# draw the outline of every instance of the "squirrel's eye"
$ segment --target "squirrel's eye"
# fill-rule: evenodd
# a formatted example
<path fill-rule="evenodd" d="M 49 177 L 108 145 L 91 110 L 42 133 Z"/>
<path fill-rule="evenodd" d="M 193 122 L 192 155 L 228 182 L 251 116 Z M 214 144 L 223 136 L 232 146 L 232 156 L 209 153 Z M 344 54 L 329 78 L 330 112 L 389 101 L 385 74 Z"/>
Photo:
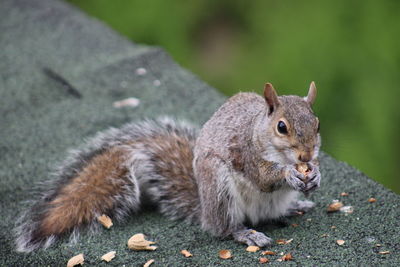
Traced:
<path fill-rule="evenodd" d="M 286 124 L 282 121 L 279 121 L 277 125 L 278 132 L 282 134 L 286 134 L 288 133 Z"/>

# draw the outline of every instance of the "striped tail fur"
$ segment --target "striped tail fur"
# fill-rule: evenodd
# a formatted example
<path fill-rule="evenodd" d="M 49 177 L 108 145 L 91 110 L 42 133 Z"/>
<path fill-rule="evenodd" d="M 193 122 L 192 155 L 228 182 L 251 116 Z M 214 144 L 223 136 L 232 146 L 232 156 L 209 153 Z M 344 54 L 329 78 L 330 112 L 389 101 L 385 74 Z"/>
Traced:
<path fill-rule="evenodd" d="M 99 224 L 95 219 L 104 213 L 117 221 L 140 209 L 141 204 L 156 204 L 161 213 L 172 219 L 181 219 L 191 222 L 197 222 L 200 210 L 198 191 L 192 170 L 193 150 L 197 133 L 196 128 L 184 122 L 177 121 L 167 118 L 157 120 L 150 120 L 138 123 L 127 124 L 119 129 L 112 128 L 99 134 L 89 141 L 79 150 L 71 151 L 69 157 L 59 168 L 53 180 L 47 182 L 42 190 L 40 198 L 34 202 L 30 209 L 23 214 L 17 223 L 16 231 L 16 243 L 17 251 L 24 252 L 30 252 L 39 248 L 46 248 L 52 244 L 61 236 L 70 234 L 70 241 L 76 241 L 82 228 L 97 229 Z"/>

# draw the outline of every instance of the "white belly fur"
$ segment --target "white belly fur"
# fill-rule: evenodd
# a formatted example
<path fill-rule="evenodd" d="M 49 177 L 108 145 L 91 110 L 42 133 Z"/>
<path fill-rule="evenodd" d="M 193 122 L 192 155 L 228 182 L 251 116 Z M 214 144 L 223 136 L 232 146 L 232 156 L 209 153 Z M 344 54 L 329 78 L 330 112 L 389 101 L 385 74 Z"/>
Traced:
<path fill-rule="evenodd" d="M 243 176 L 242 174 L 235 172 L 230 183 L 230 191 L 232 195 L 232 201 L 231 203 L 233 212 L 232 217 L 236 219 L 240 222 L 244 222 L 245 218 L 249 219 L 252 224 L 256 224 L 263 220 L 279 218 L 284 215 L 292 202 L 296 200 L 298 196 L 298 192 L 285 187 L 270 193 L 262 192 Z"/>

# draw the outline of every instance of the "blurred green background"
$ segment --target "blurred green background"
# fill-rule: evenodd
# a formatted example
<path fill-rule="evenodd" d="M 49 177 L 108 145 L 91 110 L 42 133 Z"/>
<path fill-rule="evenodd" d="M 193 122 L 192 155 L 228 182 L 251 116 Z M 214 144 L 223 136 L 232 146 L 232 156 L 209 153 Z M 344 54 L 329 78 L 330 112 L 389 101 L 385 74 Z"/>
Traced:
<path fill-rule="evenodd" d="M 400 193 L 400 164 L 399 159 L 400 109 L 398 105 L 400 97 L 400 1 L 390 0 L 288 1 L 275 1 L 259 0 L 247 1 L 219 0 L 188 1 L 178 0 L 153 0 L 147 1 L 125 0 L 68 0 L 91 15 L 98 18 L 135 42 L 164 47 L 175 60 L 227 95 L 231 95 L 239 91 L 255 91 L 261 93 L 264 83 L 268 81 L 273 83 L 279 94 L 306 94 L 311 80 L 316 81 L 319 94 L 314 109 L 320 118 L 323 141 L 323 149 L 338 159 L 350 163 L 395 192 Z"/>

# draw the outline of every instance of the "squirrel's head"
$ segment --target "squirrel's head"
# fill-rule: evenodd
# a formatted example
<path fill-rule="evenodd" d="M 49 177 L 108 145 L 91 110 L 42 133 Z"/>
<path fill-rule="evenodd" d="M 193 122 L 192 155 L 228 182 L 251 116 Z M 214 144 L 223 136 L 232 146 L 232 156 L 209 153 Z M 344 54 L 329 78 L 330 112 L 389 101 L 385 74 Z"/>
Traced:
<path fill-rule="evenodd" d="M 266 160 L 272 161 L 284 164 L 293 164 L 311 161 L 317 157 L 320 148 L 319 121 L 312 110 L 312 105 L 315 100 L 317 91 L 314 81 L 310 85 L 307 97 L 291 96 L 278 96 L 271 83 L 267 83 L 264 89 L 265 107 L 265 111 L 262 118 L 258 121 L 259 124 L 255 133 L 257 145 L 261 149 L 262 157 Z"/>

